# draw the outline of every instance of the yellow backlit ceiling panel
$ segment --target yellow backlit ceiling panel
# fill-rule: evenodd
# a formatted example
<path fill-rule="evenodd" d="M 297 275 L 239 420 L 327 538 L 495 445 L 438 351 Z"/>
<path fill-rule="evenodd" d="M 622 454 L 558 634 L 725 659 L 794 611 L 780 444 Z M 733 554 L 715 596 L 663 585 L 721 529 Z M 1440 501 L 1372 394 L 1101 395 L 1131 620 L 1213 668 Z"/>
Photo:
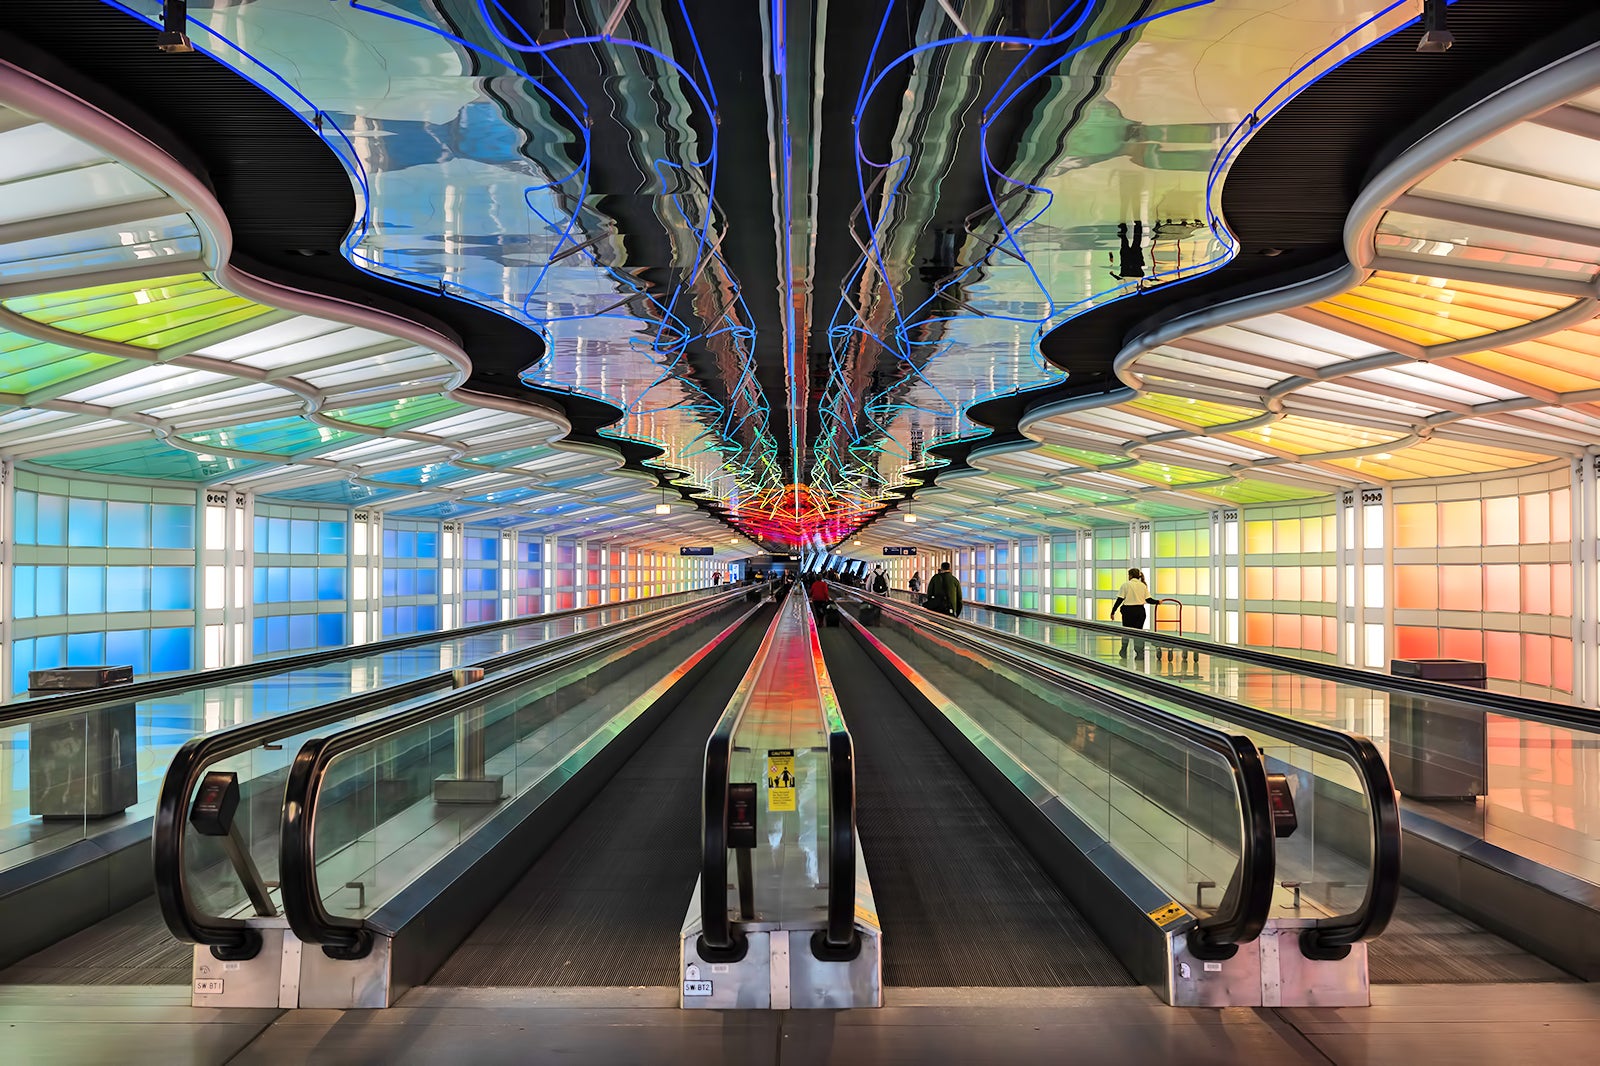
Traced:
<path fill-rule="evenodd" d="M 1149 394 L 1121 405 L 1125 409 L 1150 414 L 1194 427 L 1211 427 L 1243 421 L 1260 416 L 1262 410 L 1162 394 Z"/>
<path fill-rule="evenodd" d="M 1461 441 L 1431 438 L 1395 452 L 1345 459 L 1330 460 L 1330 464 L 1351 470 L 1376 480 L 1391 481 L 1481 473 L 1519 468 L 1550 460 L 1551 456 Z"/>
<path fill-rule="evenodd" d="M 1498 286 L 1379 271 L 1365 283 L 1341 295 L 1312 305 L 1318 311 L 1424 347 L 1483 336 L 1535 322 L 1574 303 L 1572 297 Z"/>
<path fill-rule="evenodd" d="M 1600 324 L 1592 321 L 1581 326 L 1568 329 L 1537 339 L 1460 357 L 1460 361 L 1557 393 L 1563 393 L 1600 388 Z"/>
<path fill-rule="evenodd" d="M 1229 436 L 1271 449 L 1301 456 L 1343 451 L 1377 445 L 1401 439 L 1408 434 L 1403 430 L 1381 430 L 1292 415 L 1263 426 L 1234 432 Z"/>

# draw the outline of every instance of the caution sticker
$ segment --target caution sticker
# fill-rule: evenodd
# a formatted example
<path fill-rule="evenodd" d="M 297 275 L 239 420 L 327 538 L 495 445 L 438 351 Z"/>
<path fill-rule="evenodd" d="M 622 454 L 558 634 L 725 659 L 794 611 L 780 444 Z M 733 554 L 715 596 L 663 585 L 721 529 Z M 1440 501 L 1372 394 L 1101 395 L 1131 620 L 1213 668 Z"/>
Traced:
<path fill-rule="evenodd" d="M 1147 912 L 1152 921 L 1159 926 L 1163 927 L 1185 916 L 1188 911 L 1173 900 L 1164 906 Z"/>
<path fill-rule="evenodd" d="M 769 811 L 793 811 L 797 810 L 796 799 L 795 759 L 793 749 L 774 749 L 768 751 L 767 764 L 767 790 Z"/>

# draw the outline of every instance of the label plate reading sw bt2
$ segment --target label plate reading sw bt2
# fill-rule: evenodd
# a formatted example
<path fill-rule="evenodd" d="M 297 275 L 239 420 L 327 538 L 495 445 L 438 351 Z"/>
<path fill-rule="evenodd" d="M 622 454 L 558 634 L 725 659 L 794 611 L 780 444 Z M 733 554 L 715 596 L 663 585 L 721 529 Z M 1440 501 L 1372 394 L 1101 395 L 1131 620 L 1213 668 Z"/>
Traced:
<path fill-rule="evenodd" d="M 691 963 L 685 968 L 685 977 L 683 983 L 683 996 L 688 997 L 710 997 L 713 993 L 713 982 L 709 980 L 702 980 L 699 965 Z"/>
<path fill-rule="evenodd" d="M 193 994 L 224 994 L 224 979 L 196 979 L 193 983 Z"/>
<path fill-rule="evenodd" d="M 796 811 L 796 782 L 794 774 L 794 749 L 773 749 L 768 751 L 767 768 L 768 802 L 769 811 Z"/>

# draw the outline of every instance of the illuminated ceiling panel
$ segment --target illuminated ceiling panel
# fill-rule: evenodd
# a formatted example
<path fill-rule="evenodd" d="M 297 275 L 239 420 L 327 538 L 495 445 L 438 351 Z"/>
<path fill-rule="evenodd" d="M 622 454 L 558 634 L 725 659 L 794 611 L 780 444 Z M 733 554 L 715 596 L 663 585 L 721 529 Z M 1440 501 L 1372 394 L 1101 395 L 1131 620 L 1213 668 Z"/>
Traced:
<path fill-rule="evenodd" d="M 1441 477 L 1502 471 L 1525 467 L 1549 460 L 1555 456 L 1527 451 L 1516 451 L 1456 440 L 1429 439 L 1396 453 L 1384 453 L 1356 458 L 1329 460 L 1334 464 L 1382 481 Z"/>
<path fill-rule="evenodd" d="M 1158 500 L 1165 507 L 1173 495 L 1237 504 L 1269 503 L 1324 495 L 1341 486 L 1511 471 L 1544 464 L 1592 446 L 1600 436 L 1600 303 L 1576 290 L 1546 291 L 1600 274 L 1600 207 L 1600 193 L 1582 188 L 1564 200 L 1554 191 L 1558 185 L 1591 184 L 1598 140 L 1522 127 L 1500 136 L 1401 194 L 1375 227 L 1371 258 L 1378 266 L 1361 285 L 1306 308 L 1260 316 L 1180 336 L 1130 360 L 1122 379 L 1141 394 L 1131 401 L 1048 416 L 1023 424 L 1035 449 L 1009 448 L 984 461 L 987 469 L 1027 474 L 1044 488 L 1053 471 L 1036 457 L 1117 443 L 1147 462 L 1214 464 L 1222 483 L 1175 485 Z M 1107 462 L 1117 473 L 1063 475 L 1107 484 L 1139 476 L 1139 468 Z M 1393 268 L 1397 254 L 1423 252 L 1429 268 L 1413 273 Z M 1129 420 L 1134 413 L 1188 428 L 1188 435 Z M 1149 515 L 1143 490 L 1114 510 Z M 1480 271 L 1468 281 L 1450 275 L 1457 264 Z M 1443 241 L 1446 246 L 1402 246 L 1407 232 L 1414 241 Z M 1248 428 L 1229 428 L 1229 421 L 1258 420 Z"/>
<path fill-rule="evenodd" d="M 667 535 L 647 499 L 630 505 L 640 480 L 607 475 L 617 456 L 552 446 L 562 427 L 538 414 L 478 408 L 446 395 L 470 370 L 465 361 L 374 330 L 271 308 L 226 291 L 212 278 L 199 225 L 166 193 L 89 145 L 0 106 L 0 305 L 12 318 L 0 322 L 0 447 L 8 456 L 46 468 L 101 476 L 233 485 L 271 498 L 323 504 L 404 507 L 420 514 L 463 516 L 506 507 L 492 521 L 513 526 L 546 519 L 517 507 L 535 495 L 547 503 L 604 495 L 610 508 L 637 511 L 644 540 Z M 676 515 L 678 536 L 706 538 L 717 526 L 707 515 Z M 456 467 L 454 441 L 473 447 L 478 463 Z M 457 483 L 481 497 L 475 504 L 454 499 Z M 563 475 L 570 488 L 545 491 Z"/>
<path fill-rule="evenodd" d="M 1314 305 L 1316 310 L 1424 346 L 1476 338 L 1522 326 L 1573 304 L 1574 298 L 1536 292 L 1415 275 L 1399 275 L 1380 271 L 1369 281 L 1344 294 Z"/>

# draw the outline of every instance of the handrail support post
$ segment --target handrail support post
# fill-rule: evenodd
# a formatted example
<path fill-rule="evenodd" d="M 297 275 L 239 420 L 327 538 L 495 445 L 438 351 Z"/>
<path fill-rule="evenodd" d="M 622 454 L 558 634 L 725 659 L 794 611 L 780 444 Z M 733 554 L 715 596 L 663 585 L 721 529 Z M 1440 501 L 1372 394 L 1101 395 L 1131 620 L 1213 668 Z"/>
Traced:
<path fill-rule="evenodd" d="M 434 802 L 440 804 L 472 804 L 487 805 L 499 802 L 503 792 L 503 775 L 489 775 L 486 770 L 487 754 L 485 731 L 486 706 L 479 704 L 459 712 L 454 719 L 454 743 L 455 771 L 452 777 L 441 776 L 434 781 L 433 792 Z M 458 690 L 483 680 L 486 672 L 483 668 L 469 667 L 452 670 L 452 688 Z"/>
<path fill-rule="evenodd" d="M 735 849 L 740 915 L 742 921 L 756 921 L 751 848 L 740 847 Z"/>

